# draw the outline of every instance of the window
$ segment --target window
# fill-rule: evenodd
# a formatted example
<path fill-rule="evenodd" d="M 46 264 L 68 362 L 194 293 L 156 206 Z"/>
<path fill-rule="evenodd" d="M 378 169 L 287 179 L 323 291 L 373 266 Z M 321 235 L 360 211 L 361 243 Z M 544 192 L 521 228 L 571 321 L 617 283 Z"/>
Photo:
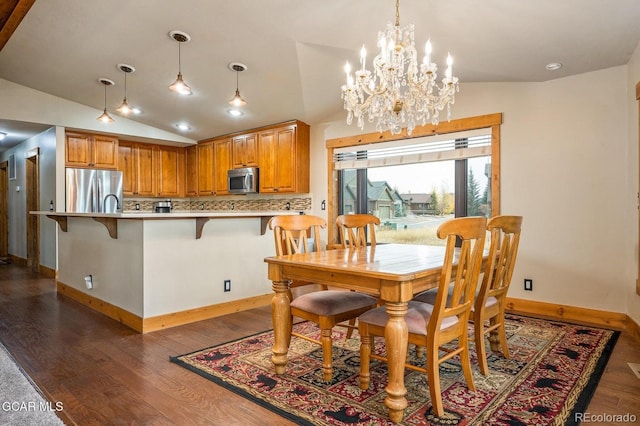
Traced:
<path fill-rule="evenodd" d="M 400 139 L 382 138 L 379 133 L 364 135 L 353 138 L 326 141 L 332 160 L 331 173 L 336 184 L 330 191 L 335 212 L 330 210 L 329 222 L 339 214 L 368 213 L 378 216 L 382 224 L 377 231 L 378 243 L 390 242 L 414 244 L 441 244 L 435 233 L 440 223 L 452 217 L 478 215 L 493 216 L 499 211 L 499 127 L 502 118 L 500 114 L 443 122 L 436 128 L 425 126 L 423 132 L 411 138 Z M 335 230 L 329 229 L 329 240 L 335 242 Z"/>

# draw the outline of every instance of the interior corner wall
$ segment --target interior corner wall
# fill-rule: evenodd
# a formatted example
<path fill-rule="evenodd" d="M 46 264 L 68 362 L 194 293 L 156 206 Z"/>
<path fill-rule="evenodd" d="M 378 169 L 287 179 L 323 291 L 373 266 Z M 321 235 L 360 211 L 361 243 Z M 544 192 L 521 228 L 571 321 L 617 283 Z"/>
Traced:
<path fill-rule="evenodd" d="M 16 174 L 16 179 L 8 181 L 8 228 L 9 232 L 8 245 L 9 254 L 25 259 L 27 255 L 26 244 L 26 223 L 28 215 L 26 208 L 26 163 L 25 154 L 35 148 L 39 148 L 39 167 L 40 193 L 39 202 L 41 211 L 49 208 L 49 202 L 56 199 L 56 129 L 53 127 L 0 154 L 3 160 L 8 159 L 11 154 L 15 154 Z M 57 265 L 56 256 L 56 222 L 40 216 L 40 264 L 44 266 L 55 270 Z"/>
<path fill-rule="evenodd" d="M 452 119 L 495 113 L 504 113 L 501 129 L 501 213 L 524 215 L 523 230 L 518 260 L 509 293 L 512 297 L 623 313 L 627 311 L 626 300 L 631 284 L 635 287 L 635 270 L 637 249 L 629 236 L 629 223 L 637 223 L 636 194 L 629 189 L 628 182 L 638 178 L 628 167 L 629 151 L 627 66 L 621 66 L 541 83 L 474 83 L 462 84 L 453 109 Z M 344 119 L 330 124 L 324 130 L 325 140 L 360 133 L 356 126 L 345 126 Z M 533 291 L 523 291 L 523 278 L 533 278 Z M 321 160 L 325 163 L 323 176 L 314 175 L 314 179 L 326 179 L 326 156 Z M 313 143 L 325 143 L 314 138 Z"/>
<path fill-rule="evenodd" d="M 640 101 L 636 99 L 636 86 L 640 81 L 640 42 L 639 42 L 628 64 L 628 85 L 629 136 L 628 140 L 629 154 L 627 160 L 627 167 L 629 171 L 628 188 L 628 197 L 638 203 L 639 183 L 640 173 L 639 169 L 640 121 Z M 638 265 L 640 253 L 639 242 L 639 219 L 640 211 L 637 203 L 635 207 L 629 210 L 631 215 L 628 222 L 629 251 L 634 257 L 633 261 L 629 263 L 634 277 L 633 284 L 627 287 L 627 314 L 636 324 L 640 324 L 640 296 L 636 292 L 635 279 L 638 279 Z"/>

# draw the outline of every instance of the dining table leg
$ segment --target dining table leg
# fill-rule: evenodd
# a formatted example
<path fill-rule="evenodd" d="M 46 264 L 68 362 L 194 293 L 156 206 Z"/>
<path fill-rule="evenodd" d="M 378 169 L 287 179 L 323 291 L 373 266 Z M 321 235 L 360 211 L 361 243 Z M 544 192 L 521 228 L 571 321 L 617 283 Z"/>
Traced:
<path fill-rule="evenodd" d="M 271 359 L 274 365 L 276 374 L 284 374 L 287 362 L 287 354 L 291 339 L 291 330 L 292 326 L 290 304 L 290 285 L 291 281 L 287 280 L 283 281 L 274 281 L 272 286 L 274 293 L 271 303 L 272 320 L 274 331 L 274 344 L 272 350 L 273 355 Z"/>
<path fill-rule="evenodd" d="M 385 327 L 385 342 L 387 350 L 388 370 L 389 380 L 386 389 L 387 395 L 384 402 L 388 410 L 389 416 L 393 422 L 398 423 L 403 420 L 404 410 L 408 404 L 405 397 L 407 392 L 404 382 L 404 373 L 407 354 L 408 338 L 408 328 L 405 319 L 405 315 L 408 310 L 408 306 L 407 302 L 394 303 L 390 302 L 385 302 L 386 310 L 388 317 L 388 321 Z"/>

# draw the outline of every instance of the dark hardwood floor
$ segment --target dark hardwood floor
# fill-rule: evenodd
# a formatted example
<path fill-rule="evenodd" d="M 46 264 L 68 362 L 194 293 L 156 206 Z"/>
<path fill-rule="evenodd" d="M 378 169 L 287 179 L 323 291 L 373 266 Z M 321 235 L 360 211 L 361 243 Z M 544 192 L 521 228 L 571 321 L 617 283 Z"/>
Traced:
<path fill-rule="evenodd" d="M 29 272 L 25 267 L 3 264 L 0 268 L 0 340 L 51 402 L 62 402 L 64 408 L 59 414 L 65 423 L 81 425 L 130 424 L 160 425 L 164 424 L 191 425 L 289 425 L 293 423 L 170 362 L 169 357 L 231 340 L 271 328 L 270 307 L 265 307 L 142 335 L 65 297 L 56 295 L 54 280 Z M 640 344 L 623 332 L 588 409 L 591 414 L 635 414 L 640 422 L 640 382 L 627 366 L 627 362 L 640 363 Z"/>

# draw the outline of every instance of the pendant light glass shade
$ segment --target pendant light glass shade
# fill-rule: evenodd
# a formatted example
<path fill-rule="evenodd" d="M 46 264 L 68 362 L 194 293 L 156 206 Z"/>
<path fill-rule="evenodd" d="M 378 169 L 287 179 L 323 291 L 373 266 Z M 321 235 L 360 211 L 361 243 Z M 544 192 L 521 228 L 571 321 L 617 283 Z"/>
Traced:
<path fill-rule="evenodd" d="M 232 63 L 228 65 L 230 69 L 236 72 L 236 82 L 237 80 L 235 96 L 229 101 L 230 105 L 237 107 L 245 106 L 247 103 L 240 94 L 239 89 L 238 81 L 239 77 L 239 72 L 247 71 L 245 70 L 247 69 L 246 65 L 239 63 Z"/>
<path fill-rule="evenodd" d="M 109 123 L 114 122 L 114 120 L 108 113 L 106 109 L 104 109 L 103 114 L 102 114 L 96 119 L 104 123 Z"/>
<path fill-rule="evenodd" d="M 127 115 L 133 111 L 133 110 L 129 105 L 125 97 L 121 105 L 117 108 L 116 107 L 116 111 L 124 115 Z"/>
<path fill-rule="evenodd" d="M 169 87 L 170 90 L 182 95 L 188 95 L 192 94 L 192 90 L 183 79 L 181 72 L 181 48 L 180 46 L 182 43 L 190 41 L 191 37 L 186 33 L 179 31 L 172 31 L 168 34 L 171 38 L 178 42 L 179 54 L 179 69 L 178 74 L 176 79 Z"/>
<path fill-rule="evenodd" d="M 239 91 L 237 88 L 235 95 L 228 103 L 232 105 L 238 107 L 246 105 L 247 103 L 241 96 Z"/>
<path fill-rule="evenodd" d="M 172 83 L 169 87 L 169 89 L 173 91 L 182 95 L 188 95 L 192 94 L 192 90 L 183 80 L 181 72 L 179 72 L 177 78 L 174 83 Z"/>
<path fill-rule="evenodd" d="M 98 117 L 97 116 L 97 120 L 102 122 L 105 123 L 109 123 L 114 122 L 114 119 L 108 114 L 106 106 L 107 100 L 107 96 L 106 94 L 107 90 L 107 86 L 115 85 L 114 84 L 114 82 L 108 79 L 104 78 L 101 78 L 97 80 L 104 85 L 104 109 L 102 114 Z"/>

